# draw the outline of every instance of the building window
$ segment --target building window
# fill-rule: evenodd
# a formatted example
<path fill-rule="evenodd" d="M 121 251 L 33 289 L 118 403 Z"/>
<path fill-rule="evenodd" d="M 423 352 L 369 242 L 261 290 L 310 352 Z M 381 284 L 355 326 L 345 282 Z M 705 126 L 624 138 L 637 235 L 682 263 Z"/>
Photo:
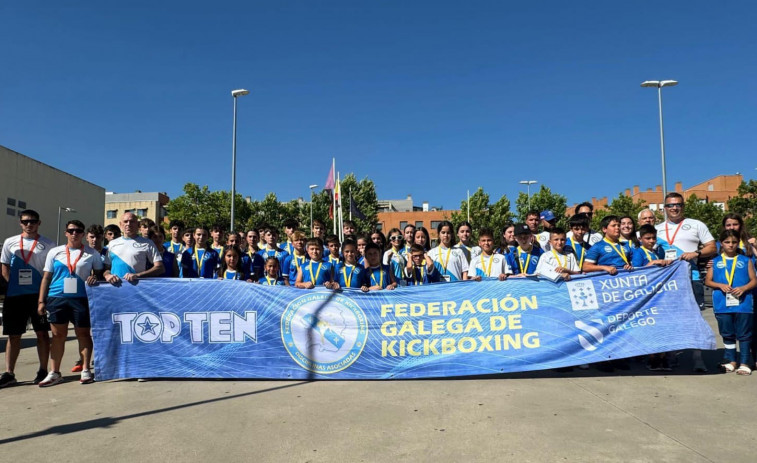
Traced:
<path fill-rule="evenodd" d="M 10 206 L 16 206 L 16 200 L 12 198 L 8 197 L 7 200 L 7 205 Z M 15 213 L 14 214 L 15 216 Z"/>
<path fill-rule="evenodd" d="M 137 215 L 140 217 L 145 217 L 147 214 L 147 209 L 137 209 L 136 211 L 136 215 Z"/>
<path fill-rule="evenodd" d="M 400 221 L 399 228 L 400 230 L 404 230 L 404 229 L 407 225 L 408 222 L 406 221 Z"/>
<path fill-rule="evenodd" d="M 419 228 L 423 227 L 424 222 L 422 221 L 416 221 L 415 223 L 415 227 L 416 229 Z"/>
<path fill-rule="evenodd" d="M 442 221 L 431 221 L 431 228 L 432 230 L 436 230 L 441 222 Z"/>
<path fill-rule="evenodd" d="M 6 209 L 7 215 L 14 217 L 16 216 L 16 209 L 14 208 L 10 208 L 10 207 Z"/>
<path fill-rule="evenodd" d="M 18 207 L 22 209 L 26 209 L 26 203 L 24 201 L 20 201 L 19 199 L 18 203 Z"/>
<path fill-rule="evenodd" d="M 109 210 L 107 211 L 106 212 L 106 218 L 109 219 L 113 219 L 117 218 L 117 210 Z"/>

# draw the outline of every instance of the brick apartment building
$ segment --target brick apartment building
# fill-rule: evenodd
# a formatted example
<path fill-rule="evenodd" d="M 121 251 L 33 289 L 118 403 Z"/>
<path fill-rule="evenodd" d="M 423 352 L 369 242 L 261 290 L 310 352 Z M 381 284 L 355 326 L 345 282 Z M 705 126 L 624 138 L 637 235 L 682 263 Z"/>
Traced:
<path fill-rule="evenodd" d="M 439 208 L 429 206 L 429 202 L 423 202 L 421 206 L 414 206 L 412 196 L 408 195 L 407 199 L 395 200 L 379 200 L 379 210 L 377 220 L 377 228 L 386 233 L 393 228 L 399 228 L 401 231 L 407 224 L 411 224 L 417 227 L 424 227 L 429 231 L 431 240 L 437 240 L 437 235 L 436 228 L 441 221 L 449 219 L 454 210 L 442 210 Z"/>

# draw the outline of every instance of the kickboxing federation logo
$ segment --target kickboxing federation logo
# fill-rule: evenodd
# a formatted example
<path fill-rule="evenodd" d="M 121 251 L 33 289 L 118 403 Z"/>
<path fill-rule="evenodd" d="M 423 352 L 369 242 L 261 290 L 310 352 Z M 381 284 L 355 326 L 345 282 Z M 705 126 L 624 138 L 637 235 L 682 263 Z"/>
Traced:
<path fill-rule="evenodd" d="M 598 304 L 598 300 L 594 286 L 592 282 L 588 280 L 578 280 L 565 282 L 570 296 L 572 310 L 576 311 L 581 310 L 594 310 L 599 308 Z"/>
<path fill-rule="evenodd" d="M 594 351 L 599 344 L 603 343 L 604 337 L 600 329 L 587 323 L 577 320 L 574 323 L 575 327 L 583 332 L 578 334 L 578 339 L 582 348 L 588 351 Z M 590 319 L 591 322 L 600 326 L 604 324 L 600 319 Z"/>
<path fill-rule="evenodd" d="M 295 362 L 306 370 L 321 374 L 331 374 L 344 370 L 354 363 L 363 351 L 368 336 L 367 320 L 363 311 L 353 300 L 341 294 L 327 293 L 313 293 L 295 299 L 287 307 L 282 315 L 281 326 L 282 340 L 287 351 Z"/>

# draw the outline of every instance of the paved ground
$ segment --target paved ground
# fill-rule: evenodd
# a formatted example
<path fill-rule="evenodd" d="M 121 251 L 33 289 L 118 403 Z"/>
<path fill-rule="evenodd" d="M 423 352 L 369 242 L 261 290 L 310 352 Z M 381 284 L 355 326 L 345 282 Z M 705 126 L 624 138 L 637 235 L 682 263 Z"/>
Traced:
<path fill-rule="evenodd" d="M 757 377 L 715 374 L 691 375 L 690 355 L 683 354 L 681 367 L 671 374 L 649 373 L 637 362 L 632 371 L 610 376 L 594 370 L 564 374 L 544 372 L 462 380 L 314 382 L 264 381 L 124 381 L 79 385 L 77 374 L 70 374 L 68 382 L 45 390 L 29 384 L 0 390 L 0 454 L 3 462 L 53 458 L 57 461 L 285 461 L 305 462 L 448 461 L 558 461 L 753 462 L 757 435 L 756 405 Z M 36 371 L 34 347 L 24 347 L 17 372 L 18 379 L 31 380 Z M 74 364 L 75 340 L 67 343 L 65 366 Z M 714 372 L 720 352 L 705 352 L 705 358 Z M 714 328 L 712 312 L 706 316 Z"/>

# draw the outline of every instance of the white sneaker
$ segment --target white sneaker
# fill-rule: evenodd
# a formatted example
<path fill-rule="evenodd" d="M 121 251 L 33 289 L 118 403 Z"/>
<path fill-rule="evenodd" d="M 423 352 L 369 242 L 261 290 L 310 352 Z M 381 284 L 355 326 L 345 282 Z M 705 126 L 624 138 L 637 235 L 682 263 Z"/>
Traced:
<path fill-rule="evenodd" d="M 587 364 L 582 364 L 577 367 L 581 370 L 587 370 L 589 369 L 589 365 Z"/>
<path fill-rule="evenodd" d="M 55 385 L 60 383 L 64 381 L 62 375 L 58 372 L 52 371 L 48 373 L 45 379 L 38 383 L 39 387 L 47 387 Z"/>
<path fill-rule="evenodd" d="M 94 376 L 90 370 L 82 370 L 80 379 L 80 383 L 82 384 L 86 384 L 93 383 L 94 381 Z"/>

